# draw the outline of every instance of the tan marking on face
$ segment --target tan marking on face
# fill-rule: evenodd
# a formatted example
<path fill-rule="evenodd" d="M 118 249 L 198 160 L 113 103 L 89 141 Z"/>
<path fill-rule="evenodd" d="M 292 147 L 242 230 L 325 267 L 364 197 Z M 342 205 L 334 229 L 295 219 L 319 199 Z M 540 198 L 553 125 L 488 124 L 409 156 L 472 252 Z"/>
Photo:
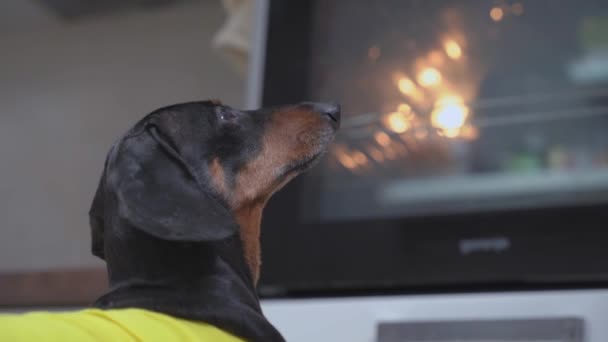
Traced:
<path fill-rule="evenodd" d="M 209 166 L 209 170 L 211 178 L 212 184 L 217 192 L 228 200 L 230 194 L 227 188 L 224 170 L 218 158 L 215 158 Z"/>
<path fill-rule="evenodd" d="M 271 196 L 297 175 L 295 173 L 279 180 L 285 166 L 297 161 L 306 159 L 319 152 L 317 144 L 312 145 L 306 141 L 315 141 L 315 131 L 322 128 L 323 122 L 319 115 L 304 111 L 291 109 L 278 113 L 274 113 L 272 118 L 265 130 L 260 153 L 242 168 L 236 176 L 234 189 L 227 189 L 224 172 L 218 159 L 214 159 L 210 165 L 210 173 L 217 191 L 222 195 L 229 204 L 234 214 L 240 229 L 240 235 L 243 245 L 245 259 L 256 284 L 259 277 L 261 263 L 260 246 L 260 230 L 263 208 Z"/>
<path fill-rule="evenodd" d="M 236 208 L 251 201 L 263 200 L 277 191 L 291 179 L 293 175 L 286 181 L 278 182 L 278 178 L 284 167 L 294 162 L 308 158 L 317 152 L 318 146 L 311 146 L 307 143 L 301 141 L 301 137 L 309 136 L 307 140 L 315 141 L 314 136 L 316 130 L 322 127 L 322 119 L 317 115 L 300 110 L 288 110 L 274 114 L 272 119 L 265 131 L 262 143 L 261 152 L 242 169 L 237 176 L 233 204 Z"/>

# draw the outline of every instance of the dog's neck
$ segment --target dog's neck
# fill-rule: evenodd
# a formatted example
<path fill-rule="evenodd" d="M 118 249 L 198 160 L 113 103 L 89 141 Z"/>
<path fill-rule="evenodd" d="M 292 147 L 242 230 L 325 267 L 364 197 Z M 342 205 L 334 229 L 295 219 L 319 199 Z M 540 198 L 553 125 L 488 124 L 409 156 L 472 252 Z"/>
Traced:
<path fill-rule="evenodd" d="M 106 258 L 111 288 L 109 292 L 97 300 L 95 306 L 105 309 L 133 307 L 147 309 L 190 320 L 206 322 L 250 341 L 283 341 L 281 335 L 263 316 L 248 263 L 244 257 L 244 249 L 254 256 L 259 255 L 259 247 L 254 246 L 246 247 L 243 242 L 250 240 L 238 236 L 217 242 L 195 243 L 175 242 L 157 239 L 138 230 L 122 227 L 122 234 L 106 234 Z M 262 211 L 253 209 L 242 213 L 242 219 L 248 222 L 258 222 Z M 259 235 L 259 224 L 244 225 L 241 234 L 250 234 Z"/>
<path fill-rule="evenodd" d="M 240 236 L 243 244 L 244 256 L 253 278 L 254 284 L 257 284 L 259 277 L 261 263 L 260 240 L 260 230 L 262 215 L 264 204 L 260 204 L 244 206 L 235 211 L 235 217 L 240 229 Z"/>

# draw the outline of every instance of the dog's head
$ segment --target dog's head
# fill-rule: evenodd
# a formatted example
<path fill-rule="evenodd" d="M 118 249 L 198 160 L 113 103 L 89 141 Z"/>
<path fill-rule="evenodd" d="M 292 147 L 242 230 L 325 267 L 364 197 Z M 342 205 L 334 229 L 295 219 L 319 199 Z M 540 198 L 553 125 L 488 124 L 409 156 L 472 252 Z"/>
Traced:
<path fill-rule="evenodd" d="M 307 103 L 250 111 L 237 110 L 213 100 L 180 104 L 158 109 L 141 120 L 123 137 L 115 143 L 108 155 L 102 177 L 90 211 L 94 255 L 105 258 L 104 233 L 109 226 L 128 225 L 162 240 L 193 242 L 217 241 L 239 234 L 242 242 L 245 260 L 256 282 L 259 274 L 259 227 L 262 209 L 270 196 L 298 174 L 312 166 L 326 150 L 339 126 L 340 108 L 332 104 Z"/>

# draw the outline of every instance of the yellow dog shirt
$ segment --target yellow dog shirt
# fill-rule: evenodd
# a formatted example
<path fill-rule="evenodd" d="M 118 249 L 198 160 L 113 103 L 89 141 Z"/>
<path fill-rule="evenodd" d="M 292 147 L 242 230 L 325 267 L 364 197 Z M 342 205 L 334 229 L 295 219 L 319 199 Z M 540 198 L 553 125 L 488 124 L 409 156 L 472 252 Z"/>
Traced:
<path fill-rule="evenodd" d="M 27 341 L 72 342 L 117 341 L 153 341 L 166 342 L 171 341 L 188 342 L 192 341 L 229 342 L 243 342 L 245 341 L 211 325 L 205 323 L 185 320 L 158 313 L 140 309 L 114 309 L 110 310 L 87 309 L 73 312 L 35 312 L 20 314 L 0 314 L 0 341 L 13 342 Z"/>

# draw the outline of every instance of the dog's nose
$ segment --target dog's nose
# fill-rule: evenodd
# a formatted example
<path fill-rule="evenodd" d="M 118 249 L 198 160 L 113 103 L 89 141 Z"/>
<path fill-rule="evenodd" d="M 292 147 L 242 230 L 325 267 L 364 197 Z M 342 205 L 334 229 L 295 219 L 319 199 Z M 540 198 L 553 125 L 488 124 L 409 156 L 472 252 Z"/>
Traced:
<path fill-rule="evenodd" d="M 306 104 L 312 107 L 314 111 L 325 117 L 330 120 L 333 127 L 337 129 L 339 128 L 341 116 L 341 109 L 339 104 L 333 103 L 317 103 L 311 102 Z"/>

